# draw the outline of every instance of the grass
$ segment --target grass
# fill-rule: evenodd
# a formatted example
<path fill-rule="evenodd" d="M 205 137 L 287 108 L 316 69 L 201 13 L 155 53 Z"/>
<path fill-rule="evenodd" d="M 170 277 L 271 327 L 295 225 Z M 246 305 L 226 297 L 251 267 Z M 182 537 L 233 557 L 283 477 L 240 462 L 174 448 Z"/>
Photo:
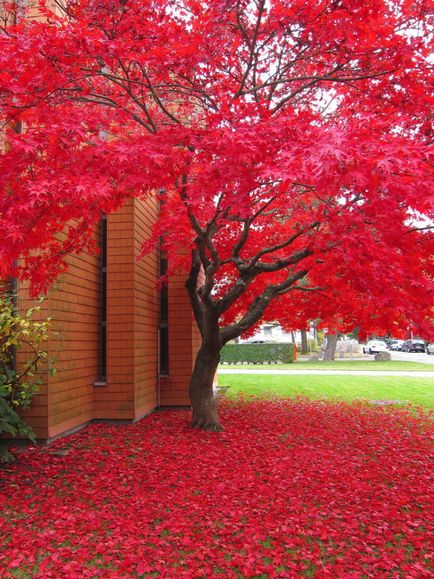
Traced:
<path fill-rule="evenodd" d="M 236 365 L 223 364 L 219 367 L 223 369 L 270 369 L 307 370 L 311 369 L 320 370 L 348 370 L 357 371 L 370 370 L 393 371 L 429 371 L 434 373 L 434 364 L 428 364 L 416 362 L 399 361 L 383 362 L 376 362 L 373 358 L 366 360 L 348 360 L 322 361 L 315 362 L 313 361 L 297 361 L 291 364 L 234 364 Z"/>
<path fill-rule="evenodd" d="M 230 386 L 226 395 L 232 398 L 243 395 L 264 397 L 275 396 L 286 398 L 291 398 L 302 395 L 314 399 L 321 399 L 351 401 L 360 400 L 392 400 L 430 407 L 434 407 L 434 381 L 430 378 L 426 378 L 394 376 L 344 376 L 334 375 L 330 376 L 312 375 L 247 375 L 225 374 L 219 376 L 219 386 Z"/>

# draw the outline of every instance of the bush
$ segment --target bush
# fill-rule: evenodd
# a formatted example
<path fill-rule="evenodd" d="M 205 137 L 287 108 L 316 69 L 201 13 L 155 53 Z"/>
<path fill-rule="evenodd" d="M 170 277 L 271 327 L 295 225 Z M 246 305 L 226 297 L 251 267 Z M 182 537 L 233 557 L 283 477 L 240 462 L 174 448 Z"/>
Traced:
<path fill-rule="evenodd" d="M 270 363 L 268 364 L 279 363 L 289 363 L 293 362 L 294 356 L 292 343 L 266 343 L 264 344 L 226 344 L 223 348 L 221 354 L 220 362 L 230 364 L 244 363 L 257 364 Z"/>
<path fill-rule="evenodd" d="M 318 349 L 317 341 L 314 339 L 308 339 L 308 352 L 316 352 Z"/>
<path fill-rule="evenodd" d="M 28 309 L 22 313 L 17 313 L 12 297 L 8 295 L 0 296 L 0 435 L 5 434 L 11 437 L 24 436 L 34 441 L 34 434 L 32 430 L 22 419 L 19 414 L 19 410 L 29 407 L 33 396 L 36 392 L 41 381 L 38 371 L 39 365 L 47 360 L 48 356 L 47 352 L 43 350 L 42 345 L 48 338 L 49 319 L 39 322 L 32 319 L 34 313 L 40 310 L 40 305 Z M 0 463 L 13 459 L 4 445 L 0 445 Z M 23 350 L 26 356 L 19 368 L 16 367 L 15 360 L 17 350 Z"/>

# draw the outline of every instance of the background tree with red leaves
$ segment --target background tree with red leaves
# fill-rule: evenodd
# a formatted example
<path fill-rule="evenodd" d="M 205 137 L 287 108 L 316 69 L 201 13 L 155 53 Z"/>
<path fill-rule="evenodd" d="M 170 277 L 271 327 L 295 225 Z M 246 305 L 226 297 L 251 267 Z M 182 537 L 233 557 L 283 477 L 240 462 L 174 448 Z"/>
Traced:
<path fill-rule="evenodd" d="M 432 15 L 425 0 L 291 0 L 161 0 L 145 1 L 79 0 L 68 2 L 36 2 L 41 17 L 24 18 L 18 3 L 5 2 L 0 47 L 0 106 L 9 145 L 0 160 L 0 250 L 2 275 L 13 272 L 30 279 L 35 292 L 43 290 L 64 267 L 64 255 L 92 247 L 92 232 L 102 213 L 116 210 L 128 196 L 144 197 L 161 190 L 164 203 L 154 233 L 154 244 L 161 238 L 169 257 L 169 272 L 185 268 L 189 296 L 202 341 L 190 383 L 194 427 L 220 429 L 211 386 L 222 346 L 252 328 L 263 318 L 304 325 L 308 319 L 321 318 L 329 327 L 395 330 L 413 323 L 427 336 L 430 331 L 433 239 L 429 230 L 432 201 L 428 190 L 432 170 L 429 162 L 432 95 L 429 91 Z"/>

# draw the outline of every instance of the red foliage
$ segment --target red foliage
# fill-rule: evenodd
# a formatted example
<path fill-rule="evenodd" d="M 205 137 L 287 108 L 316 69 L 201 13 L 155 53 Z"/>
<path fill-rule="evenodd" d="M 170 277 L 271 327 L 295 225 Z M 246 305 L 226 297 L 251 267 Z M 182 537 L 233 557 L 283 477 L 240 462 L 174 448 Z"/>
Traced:
<path fill-rule="evenodd" d="M 19 462 L 1 472 L 0 553 L 0 574 L 5 578 L 20 575 L 47 579 L 61 577 L 102 577 L 106 578 L 155 576 L 167 578 L 252 577 L 297 577 L 301 576 L 357 578 L 432 577 L 433 498 L 431 492 L 433 469 L 432 424 L 425 415 L 402 409 L 301 401 L 253 401 L 224 404 L 221 410 L 229 427 L 224 433 L 205 433 L 187 429 L 185 411 L 158 412 L 136 424 L 123 426 L 95 425 L 47 447 L 31 448 L 19 453 Z"/>
<path fill-rule="evenodd" d="M 68 4 L 68 11 L 55 13 L 39 3 L 48 21 L 19 19 L 0 30 L 0 111 L 10 128 L 7 135 L 10 147 L 0 158 L 0 274 L 16 273 L 15 260 L 21 256 L 18 275 L 31 278 L 35 292 L 46 287 L 64 266 L 65 254 L 92 246 L 92 231 L 102 212 L 115 211 L 128 196 L 145 197 L 164 186 L 166 203 L 152 240 L 155 244 L 163 234 L 172 270 L 191 266 L 191 249 L 197 250 L 206 278 L 195 310 L 210 308 L 223 326 L 247 314 L 267 287 L 276 286 L 295 275 L 294 282 L 283 288 L 265 315 L 293 326 L 321 317 L 328 327 L 353 328 L 356 324 L 393 333 L 412 324 L 428 338 L 431 331 L 434 240 L 428 231 L 414 231 L 408 220 L 411 212 L 432 216 L 431 122 L 429 40 L 432 35 L 432 15 L 426 0 L 304 1 L 201 1 L 193 0 L 140 2 L 79 0 Z M 244 330 L 259 320 L 255 311 L 243 323 Z M 25 126 L 24 134 L 13 133 L 18 120 Z M 306 293 L 313 288 L 322 288 L 318 294 Z M 66 240 L 57 235 L 66 229 Z"/>

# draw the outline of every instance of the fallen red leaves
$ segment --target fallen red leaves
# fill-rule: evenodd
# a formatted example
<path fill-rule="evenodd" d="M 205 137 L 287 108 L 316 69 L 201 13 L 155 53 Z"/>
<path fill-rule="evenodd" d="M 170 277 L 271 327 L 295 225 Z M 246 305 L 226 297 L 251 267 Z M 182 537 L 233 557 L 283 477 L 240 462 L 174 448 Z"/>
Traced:
<path fill-rule="evenodd" d="M 432 530 L 432 498 L 430 494 L 432 425 L 426 416 L 408 410 L 315 402 L 282 400 L 224 403 L 220 411 L 227 428 L 222 434 L 189 430 L 185 411 L 157 412 L 135 425 L 93 425 L 48 447 L 22 451 L 16 464 L 0 472 L 2 509 L 0 515 L 0 576 L 5 577 L 165 577 L 170 578 L 251 577 L 391 577 L 421 578 L 432 576 L 429 542 Z"/>

